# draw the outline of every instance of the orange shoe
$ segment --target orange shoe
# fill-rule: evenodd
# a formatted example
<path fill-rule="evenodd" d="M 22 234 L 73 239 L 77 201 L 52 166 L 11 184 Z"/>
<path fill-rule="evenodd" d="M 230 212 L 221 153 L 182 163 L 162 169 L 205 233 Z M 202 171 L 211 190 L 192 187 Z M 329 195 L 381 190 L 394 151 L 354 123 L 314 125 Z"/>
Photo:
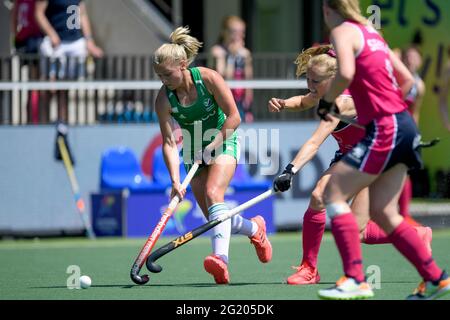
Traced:
<path fill-rule="evenodd" d="M 250 220 L 254 222 L 259 226 L 257 232 L 250 238 L 250 242 L 255 246 L 256 252 L 259 259 L 262 263 L 268 263 L 272 258 L 272 247 L 266 233 L 266 226 L 264 218 L 260 216 L 255 217 Z"/>
<path fill-rule="evenodd" d="M 431 245 L 432 239 L 432 229 L 429 227 L 415 227 L 415 229 L 419 236 L 421 238 L 430 254 L 432 254 L 432 249 Z"/>
<path fill-rule="evenodd" d="M 408 216 L 404 218 L 406 222 L 410 224 L 411 226 L 416 227 L 423 227 L 423 225 L 418 222 L 411 217 L 412 216 Z"/>
<path fill-rule="evenodd" d="M 320 282 L 320 276 L 318 272 L 318 269 L 316 268 L 311 267 L 308 263 L 304 263 L 297 267 L 291 267 L 297 271 L 287 279 L 287 284 L 292 285 L 303 285 L 316 284 Z"/>
<path fill-rule="evenodd" d="M 204 269 L 213 276 L 216 283 L 217 284 L 229 284 L 230 280 L 228 270 L 227 264 L 218 256 L 214 255 L 209 255 L 211 256 L 206 257 L 204 261 Z"/>

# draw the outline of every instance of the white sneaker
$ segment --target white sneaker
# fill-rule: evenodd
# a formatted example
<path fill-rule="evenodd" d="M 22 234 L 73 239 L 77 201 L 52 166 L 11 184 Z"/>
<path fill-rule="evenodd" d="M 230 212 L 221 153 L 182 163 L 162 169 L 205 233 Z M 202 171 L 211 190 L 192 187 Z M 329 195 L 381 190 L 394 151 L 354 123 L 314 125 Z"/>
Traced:
<path fill-rule="evenodd" d="M 319 298 L 327 300 L 353 300 L 366 299 L 374 297 L 374 294 L 368 283 L 364 282 L 359 283 L 353 278 L 342 277 L 338 281 L 334 287 L 327 289 L 319 290 L 318 293 Z"/>

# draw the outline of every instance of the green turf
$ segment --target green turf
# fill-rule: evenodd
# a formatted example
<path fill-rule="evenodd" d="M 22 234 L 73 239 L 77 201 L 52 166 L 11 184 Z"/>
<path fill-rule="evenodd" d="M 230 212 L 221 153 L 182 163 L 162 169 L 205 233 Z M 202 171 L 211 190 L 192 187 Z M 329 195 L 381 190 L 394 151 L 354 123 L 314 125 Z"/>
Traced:
<path fill-rule="evenodd" d="M 286 277 L 292 273 L 290 266 L 297 264 L 300 258 L 300 234 L 276 234 L 270 237 L 274 248 L 273 260 L 267 265 L 260 264 L 248 239 L 243 237 L 234 237 L 231 243 L 229 268 L 232 284 L 227 286 L 215 286 L 212 277 L 203 270 L 203 258 L 210 253 L 210 241 L 206 238 L 196 239 L 159 260 L 164 269 L 160 274 L 152 274 L 149 284 L 142 286 L 135 286 L 129 278 L 130 268 L 145 240 L 101 239 L 94 242 L 82 239 L 43 240 L 37 241 L 0 241 L 0 299 L 145 299 L 194 300 L 198 299 L 245 300 L 285 300 L 316 299 L 318 289 L 331 286 L 342 274 L 341 265 L 334 242 L 330 234 L 325 234 L 319 258 L 319 268 L 322 278 L 321 285 L 305 286 L 289 286 L 284 284 Z M 419 277 L 413 268 L 389 245 L 369 246 L 363 245 L 365 267 L 376 264 L 381 270 L 381 290 L 375 290 L 376 299 L 403 299 L 418 285 Z M 440 266 L 450 269 L 450 257 L 448 245 L 450 241 L 450 230 L 434 232 L 433 251 L 434 257 Z M 66 285 L 68 275 L 66 271 L 69 265 L 79 265 L 82 274 L 90 275 L 93 282 L 92 287 L 86 290 L 69 290 Z M 167 242 L 169 238 L 160 238 L 157 247 Z M 144 267 L 141 274 L 148 271 Z"/>

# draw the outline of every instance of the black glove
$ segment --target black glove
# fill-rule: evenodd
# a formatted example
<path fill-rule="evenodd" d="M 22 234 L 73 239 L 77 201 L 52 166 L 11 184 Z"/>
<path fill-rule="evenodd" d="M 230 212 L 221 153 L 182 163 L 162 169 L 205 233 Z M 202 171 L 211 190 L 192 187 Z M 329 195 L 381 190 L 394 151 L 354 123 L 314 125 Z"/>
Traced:
<path fill-rule="evenodd" d="M 332 102 L 328 102 L 322 99 L 321 99 L 318 106 L 317 113 L 320 118 L 325 121 L 329 121 L 326 116 L 328 114 L 331 112 L 335 112 L 333 113 L 339 114 L 339 110 L 336 105 Z"/>
<path fill-rule="evenodd" d="M 292 184 L 292 181 L 294 174 L 292 170 L 295 167 L 291 164 L 289 164 L 285 169 L 282 174 L 275 179 L 273 185 L 274 190 L 277 192 L 284 192 L 289 190 Z"/>

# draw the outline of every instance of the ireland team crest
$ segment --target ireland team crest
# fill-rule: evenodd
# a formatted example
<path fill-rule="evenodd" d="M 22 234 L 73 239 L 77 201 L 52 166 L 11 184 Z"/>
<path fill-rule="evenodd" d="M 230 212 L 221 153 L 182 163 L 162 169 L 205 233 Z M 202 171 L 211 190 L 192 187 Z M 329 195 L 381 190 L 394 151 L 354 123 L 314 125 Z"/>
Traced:
<path fill-rule="evenodd" d="M 211 98 L 208 98 L 204 100 L 203 103 L 207 112 L 208 112 L 212 110 L 214 106 L 213 102 Z"/>

